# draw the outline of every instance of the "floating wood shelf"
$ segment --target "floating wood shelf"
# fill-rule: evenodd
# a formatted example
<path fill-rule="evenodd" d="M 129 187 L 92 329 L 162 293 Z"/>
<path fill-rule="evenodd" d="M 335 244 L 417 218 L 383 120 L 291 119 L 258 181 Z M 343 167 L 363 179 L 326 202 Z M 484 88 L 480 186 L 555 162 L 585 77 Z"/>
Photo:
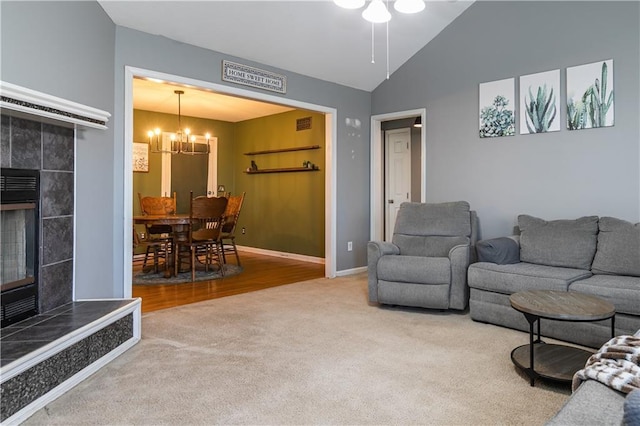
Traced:
<path fill-rule="evenodd" d="M 314 169 L 302 167 L 294 167 L 292 168 L 277 168 L 265 169 L 253 171 L 244 171 L 244 173 L 249 174 L 258 174 L 275 173 L 298 172 L 304 172 L 321 171 L 317 168 Z"/>
<path fill-rule="evenodd" d="M 318 145 L 310 145 L 312 146 L 307 146 L 287 148 L 269 150 L 249 152 L 244 153 L 244 155 L 252 156 L 253 155 L 258 155 L 278 153 L 287 152 L 298 151 L 318 149 L 321 147 Z"/>

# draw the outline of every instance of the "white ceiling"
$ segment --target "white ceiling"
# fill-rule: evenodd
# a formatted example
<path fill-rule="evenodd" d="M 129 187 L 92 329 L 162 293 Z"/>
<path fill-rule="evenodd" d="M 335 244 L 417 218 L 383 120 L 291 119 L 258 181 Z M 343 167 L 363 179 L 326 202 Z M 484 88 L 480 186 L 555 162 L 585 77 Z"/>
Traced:
<path fill-rule="evenodd" d="M 149 80 L 135 78 L 133 82 L 133 108 L 138 109 L 177 115 L 178 111 L 178 95 L 173 92 L 179 90 L 185 91 L 180 100 L 180 109 L 183 116 L 199 117 L 230 122 L 237 122 L 276 114 L 292 110 L 292 108 L 274 104 L 215 93 L 202 89 L 197 89 L 190 86 L 186 87 L 167 82 L 161 83 Z"/>
<path fill-rule="evenodd" d="M 386 24 L 376 24 L 374 29 L 375 63 L 371 63 L 372 57 L 372 25 L 361 17 L 361 10 L 349 10 L 338 7 L 331 1 L 242 1 L 117 1 L 103 0 L 98 2 L 115 24 L 168 38 L 281 69 L 284 73 L 293 72 L 367 91 L 373 91 L 386 77 Z M 418 14 L 407 15 L 396 12 L 389 1 L 392 18 L 389 24 L 389 70 L 391 74 L 417 52 L 474 2 L 472 1 L 441 0 L 443 1 L 426 1 L 427 8 Z M 177 109 L 177 97 L 171 88 L 166 98 L 173 98 L 173 111 Z M 144 102 L 160 104 L 160 99 L 150 100 Z M 188 93 L 185 93 L 183 104 L 186 108 Z"/>

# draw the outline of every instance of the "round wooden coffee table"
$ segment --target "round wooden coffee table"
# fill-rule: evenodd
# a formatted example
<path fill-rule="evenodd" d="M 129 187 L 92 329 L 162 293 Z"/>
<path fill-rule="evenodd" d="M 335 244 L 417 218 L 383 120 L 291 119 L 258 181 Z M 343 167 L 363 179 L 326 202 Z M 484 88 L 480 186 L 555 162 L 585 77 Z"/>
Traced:
<path fill-rule="evenodd" d="M 518 311 L 523 313 L 529 324 L 529 344 L 517 347 L 511 353 L 511 358 L 514 364 L 526 372 L 530 379 L 530 385 L 534 386 L 535 379 L 539 377 L 559 381 L 571 382 L 574 374 L 584 366 L 587 360 L 593 353 L 586 350 L 566 345 L 552 344 L 546 344 L 540 338 L 540 319 L 550 319 L 563 321 L 590 322 L 611 319 L 611 336 L 615 336 L 615 308 L 610 302 L 598 297 L 580 293 L 548 290 L 535 290 L 515 293 L 510 296 L 511 306 Z M 537 321 L 537 338 L 534 339 L 534 325 Z"/>

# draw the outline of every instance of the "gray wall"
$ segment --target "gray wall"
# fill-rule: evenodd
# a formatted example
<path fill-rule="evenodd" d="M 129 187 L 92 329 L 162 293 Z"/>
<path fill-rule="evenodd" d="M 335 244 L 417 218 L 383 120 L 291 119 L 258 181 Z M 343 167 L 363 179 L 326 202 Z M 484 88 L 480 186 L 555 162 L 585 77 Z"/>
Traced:
<path fill-rule="evenodd" d="M 0 5 L 1 25 L 1 80 L 114 113 L 114 60 L 115 26 L 96 2 L 15 2 L 1 1 Z M 76 260 L 75 264 L 76 298 L 119 296 L 122 292 L 122 222 L 114 220 L 121 217 L 122 211 L 115 210 L 114 198 L 122 197 L 121 190 L 114 188 L 114 138 L 113 123 L 108 123 L 109 130 L 88 129 L 77 131 L 76 172 Z"/>
<path fill-rule="evenodd" d="M 574 218 L 585 215 L 609 215 L 636 222 L 640 219 L 640 159 L 639 98 L 640 94 L 639 33 L 640 6 L 638 2 L 483 2 L 475 3 L 433 40 L 373 92 L 372 113 L 377 114 L 426 107 L 427 173 L 426 182 L 427 202 L 466 199 L 479 214 L 482 236 L 487 238 L 511 234 L 519 213 L 526 213 L 547 219 Z M 524 75 L 554 69 L 561 69 L 561 131 L 545 134 L 480 139 L 478 135 L 478 83 L 513 77 Z M 573 131 L 566 130 L 565 71 L 567 67 L 604 60 L 614 59 L 615 127 Z"/>
<path fill-rule="evenodd" d="M 116 27 L 116 113 L 114 119 L 116 139 L 114 165 L 116 188 L 123 191 L 124 121 L 123 109 L 124 99 L 124 70 L 126 65 L 220 84 L 227 84 L 221 80 L 221 67 L 223 58 L 287 75 L 287 94 L 282 97 L 299 101 L 336 108 L 338 112 L 337 167 L 337 271 L 344 270 L 366 265 L 366 243 L 369 237 L 369 130 L 367 125 L 355 133 L 347 128 L 345 118 L 357 118 L 363 123 L 369 123 L 371 99 L 370 93 L 319 80 L 204 49 L 122 27 Z M 123 212 L 123 196 L 115 199 L 115 211 Z M 347 252 L 347 241 L 353 241 L 353 252 Z"/>
<path fill-rule="evenodd" d="M 96 2 L 13 2 L 1 1 L 2 34 L 2 80 L 105 110 L 113 114 L 107 131 L 89 129 L 78 131 L 77 161 L 76 298 L 123 296 L 123 226 L 122 219 L 124 208 L 124 67 L 128 65 L 221 84 L 221 59 L 228 59 L 285 74 L 288 80 L 286 98 L 336 108 L 338 112 L 337 169 L 337 270 L 346 270 L 366 264 L 366 245 L 369 235 L 369 123 L 371 94 L 210 51 L 151 35 L 115 26 Z M 354 132 L 346 126 L 346 118 L 358 118 L 364 127 Z M 347 241 L 354 241 L 354 251 L 346 252 Z"/>

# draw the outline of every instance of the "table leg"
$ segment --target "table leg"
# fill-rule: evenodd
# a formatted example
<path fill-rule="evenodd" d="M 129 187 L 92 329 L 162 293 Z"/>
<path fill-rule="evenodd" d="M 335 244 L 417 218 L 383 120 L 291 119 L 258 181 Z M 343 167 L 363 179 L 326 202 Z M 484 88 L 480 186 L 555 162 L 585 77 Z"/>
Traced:
<path fill-rule="evenodd" d="M 615 336 L 615 313 L 611 318 L 611 338 L 614 338 Z"/>
<path fill-rule="evenodd" d="M 530 366 L 528 370 L 526 370 L 529 376 L 530 380 L 530 386 L 534 386 L 535 380 L 536 375 L 534 367 L 534 342 L 540 342 L 540 318 L 536 316 L 529 314 L 524 314 L 529 324 L 529 356 Z M 537 340 L 534 340 L 534 324 L 537 320 Z"/>
<path fill-rule="evenodd" d="M 171 278 L 173 271 L 174 264 L 173 259 L 174 243 L 172 239 L 171 243 L 167 243 L 165 251 L 165 269 L 163 273 L 163 278 Z"/>
<path fill-rule="evenodd" d="M 187 245 L 179 243 L 185 243 L 189 241 L 189 225 L 179 224 L 181 225 L 174 225 L 173 228 L 173 266 L 172 271 L 174 276 L 176 276 L 181 272 L 180 269 L 182 262 L 181 250 L 185 254 L 191 252 Z"/>

